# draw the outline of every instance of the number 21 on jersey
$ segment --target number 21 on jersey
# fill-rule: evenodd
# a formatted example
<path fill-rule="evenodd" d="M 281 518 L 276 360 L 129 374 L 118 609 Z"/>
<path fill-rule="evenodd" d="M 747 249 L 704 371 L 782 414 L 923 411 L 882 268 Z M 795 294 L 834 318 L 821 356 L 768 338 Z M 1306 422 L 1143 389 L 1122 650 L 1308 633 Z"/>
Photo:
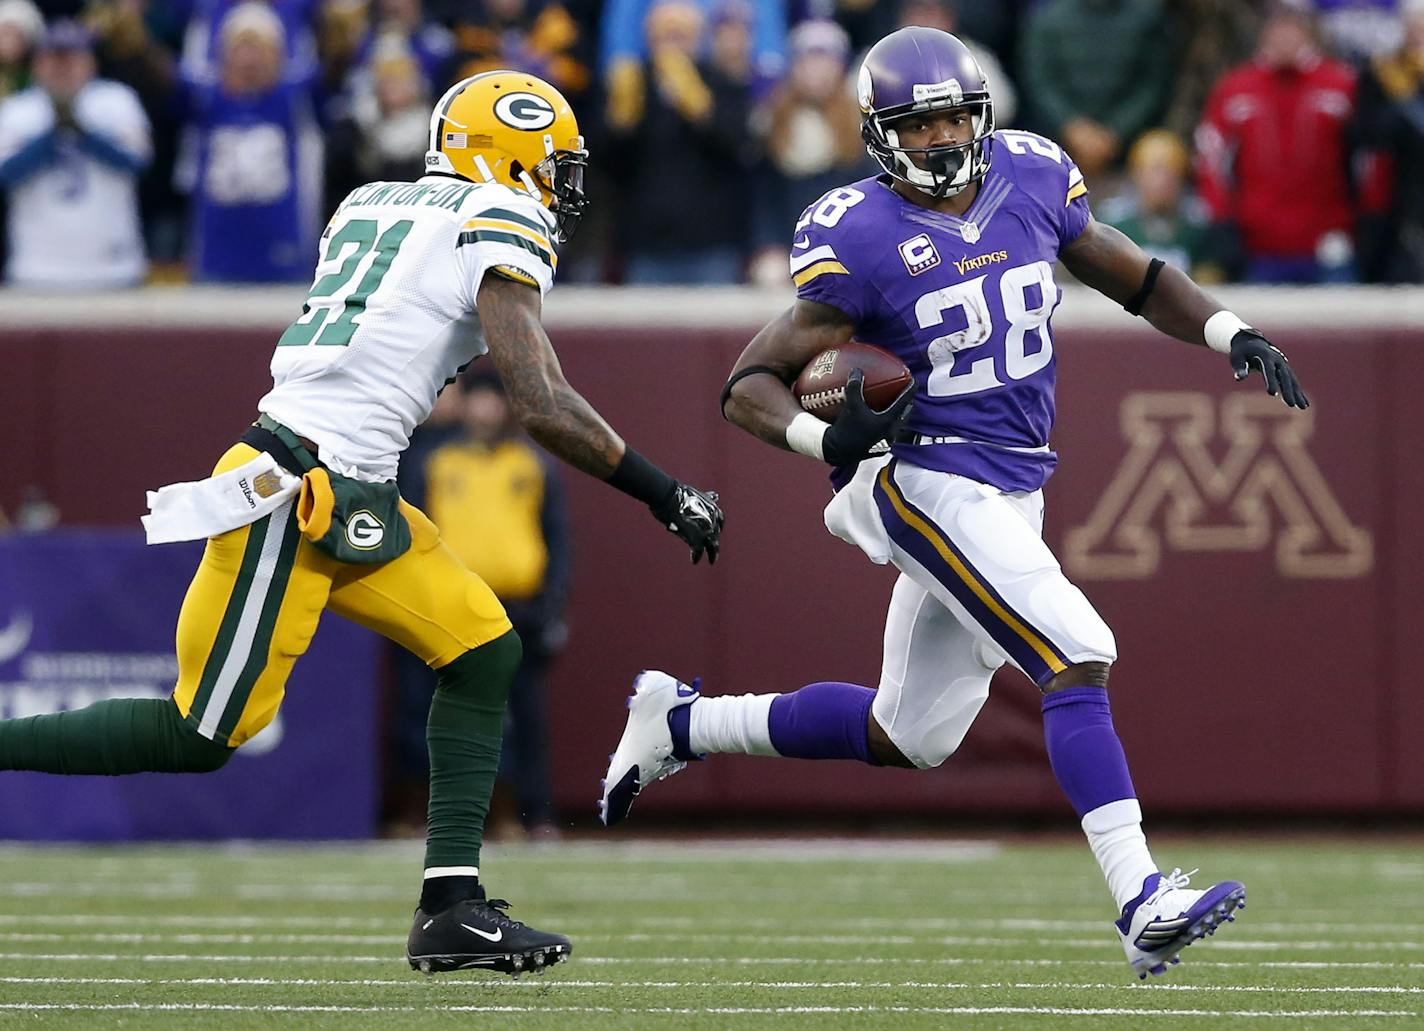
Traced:
<path fill-rule="evenodd" d="M 365 309 L 369 297 L 380 286 L 399 248 L 413 225 L 411 220 L 399 220 L 378 235 L 380 224 L 371 218 L 350 220 L 330 237 L 314 283 L 303 306 L 303 314 L 289 326 L 278 341 L 278 346 L 302 346 L 314 343 L 319 346 L 348 346 L 357 328 L 356 320 Z"/>

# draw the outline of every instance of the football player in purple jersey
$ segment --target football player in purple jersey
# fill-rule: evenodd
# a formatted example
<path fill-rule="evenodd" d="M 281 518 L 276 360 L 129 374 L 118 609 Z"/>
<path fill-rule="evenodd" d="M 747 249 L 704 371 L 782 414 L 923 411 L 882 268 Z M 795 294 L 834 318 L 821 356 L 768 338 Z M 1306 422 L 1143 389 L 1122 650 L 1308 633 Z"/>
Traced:
<path fill-rule="evenodd" d="M 1261 333 L 1211 299 L 1181 271 L 1149 258 L 1128 238 L 1091 218 L 1083 176 L 1057 143 L 1031 133 L 995 128 L 992 101 L 980 67 L 959 39 L 938 30 L 914 27 L 897 31 L 870 49 L 858 78 L 863 137 L 884 174 L 832 191 L 808 208 L 795 229 L 790 265 L 798 300 L 745 348 L 722 395 L 725 417 L 768 443 L 830 463 L 838 489 L 825 514 L 831 531 L 900 570 L 887 618 L 879 687 L 822 682 L 781 694 L 707 697 L 663 672 L 644 672 L 637 680 L 625 731 L 606 778 L 600 812 L 608 825 L 623 819 L 639 789 L 714 751 L 922 768 L 936 767 L 956 750 L 985 700 L 993 672 L 1009 661 L 1040 686 L 1046 745 L 1054 774 L 1076 811 L 1119 909 L 1116 930 L 1134 972 L 1156 974 L 1245 903 L 1245 887 L 1233 880 L 1195 891 L 1179 869 L 1163 875 L 1149 852 L 1124 752 L 1113 726 L 1106 687 L 1116 650 L 1113 634 L 1042 541 L 1042 488 L 1057 462 L 1050 445 L 1056 364 L 1050 321 L 1061 294 L 1053 276 L 1056 263 L 1168 335 L 1225 354 L 1238 381 L 1259 368 L 1268 391 L 1296 409 L 1310 404 L 1287 360 Z M 859 374 L 852 374 L 842 411 L 831 425 L 801 410 L 788 386 L 816 353 L 854 338 L 873 342 L 897 354 L 913 373 L 914 383 L 883 412 L 867 406 Z"/>

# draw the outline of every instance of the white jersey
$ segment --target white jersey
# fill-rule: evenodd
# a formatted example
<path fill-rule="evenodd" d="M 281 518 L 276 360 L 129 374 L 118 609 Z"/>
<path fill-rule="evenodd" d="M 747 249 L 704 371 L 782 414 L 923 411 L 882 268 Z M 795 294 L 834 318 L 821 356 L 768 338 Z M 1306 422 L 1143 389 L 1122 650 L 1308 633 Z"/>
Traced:
<path fill-rule="evenodd" d="M 270 365 L 275 387 L 259 401 L 259 410 L 317 444 L 320 459 L 338 473 L 373 482 L 392 479 L 414 428 L 427 418 L 441 388 L 487 349 L 476 309 L 476 295 L 488 270 L 495 268 L 546 293 L 551 288 L 557 263 L 553 215 L 531 197 L 499 184 L 475 184 L 429 175 L 413 183 L 372 183 L 354 190 L 337 209 L 322 236 L 314 281 L 301 315 L 280 337 Z"/>
<path fill-rule="evenodd" d="M 63 131 L 54 138 L 55 110 L 49 95 L 39 88 L 29 89 L 0 102 L 0 163 L 31 164 L 8 194 L 9 258 L 5 277 L 11 284 L 48 289 L 86 289 L 130 286 L 141 282 L 147 269 L 137 198 L 137 171 L 151 160 L 150 125 L 135 92 L 125 84 L 96 79 L 85 85 L 73 101 L 73 117 L 87 137 Z M 42 155 L 34 148 L 51 148 Z"/>

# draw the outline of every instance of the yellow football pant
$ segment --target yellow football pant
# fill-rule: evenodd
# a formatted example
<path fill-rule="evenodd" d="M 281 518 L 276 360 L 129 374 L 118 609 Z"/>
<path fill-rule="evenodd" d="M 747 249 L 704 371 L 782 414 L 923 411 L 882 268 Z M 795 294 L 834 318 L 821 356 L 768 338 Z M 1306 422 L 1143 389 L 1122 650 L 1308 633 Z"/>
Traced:
<path fill-rule="evenodd" d="M 314 547 L 297 530 L 294 499 L 260 521 L 211 539 L 182 605 L 177 627 L 178 681 L 173 697 L 184 716 L 203 736 L 236 748 L 266 726 L 278 711 L 292 666 L 309 645 L 323 610 L 329 609 L 385 636 L 437 669 L 508 632 L 512 626 L 495 594 L 442 543 L 438 528 L 420 511 L 402 500 L 401 508 L 410 525 L 413 545 L 402 557 L 378 566 L 339 563 Z M 214 469 L 215 475 L 249 461 L 259 453 L 244 443 L 230 448 Z"/>

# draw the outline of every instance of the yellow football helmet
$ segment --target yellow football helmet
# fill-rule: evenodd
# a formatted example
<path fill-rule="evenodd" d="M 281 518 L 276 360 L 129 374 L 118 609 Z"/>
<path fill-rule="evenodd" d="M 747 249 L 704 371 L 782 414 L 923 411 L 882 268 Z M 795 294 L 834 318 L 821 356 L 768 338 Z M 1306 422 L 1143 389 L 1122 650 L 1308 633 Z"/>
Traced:
<path fill-rule="evenodd" d="M 427 173 L 453 175 L 476 183 L 497 182 L 529 194 L 555 214 L 560 242 L 568 240 L 588 206 L 583 184 L 588 155 L 576 119 L 566 99 L 555 87 L 535 76 L 509 69 L 476 74 L 455 84 L 443 95 L 432 112 L 425 166 Z"/>

